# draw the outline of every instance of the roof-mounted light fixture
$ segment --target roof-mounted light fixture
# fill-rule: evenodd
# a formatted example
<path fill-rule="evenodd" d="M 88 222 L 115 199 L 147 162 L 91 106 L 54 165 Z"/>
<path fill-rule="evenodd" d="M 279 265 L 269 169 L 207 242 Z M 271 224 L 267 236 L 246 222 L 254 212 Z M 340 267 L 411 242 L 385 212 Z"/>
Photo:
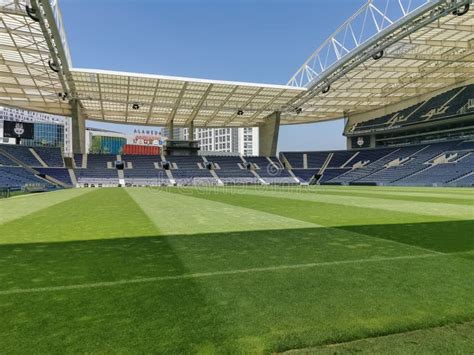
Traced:
<path fill-rule="evenodd" d="M 36 10 L 28 5 L 25 6 L 25 7 L 27 15 L 34 21 L 37 22 L 39 22 L 39 17 L 36 16 Z"/>
<path fill-rule="evenodd" d="M 384 54 L 384 51 L 382 50 L 378 51 L 380 52 L 375 53 L 372 57 L 373 59 L 377 61 L 378 60 L 382 58 Z"/>
<path fill-rule="evenodd" d="M 58 97 L 64 101 L 68 98 L 68 94 L 67 92 L 61 93 L 63 92 L 59 93 L 58 92 Z"/>
<path fill-rule="evenodd" d="M 48 64 L 50 69 L 55 72 L 58 73 L 59 71 L 58 65 L 57 64 L 54 60 L 50 59 L 49 58 Z"/>
<path fill-rule="evenodd" d="M 465 14 L 469 11 L 470 7 L 470 4 L 466 4 L 462 7 L 457 9 L 453 12 L 453 15 L 460 16 L 461 16 Z"/>

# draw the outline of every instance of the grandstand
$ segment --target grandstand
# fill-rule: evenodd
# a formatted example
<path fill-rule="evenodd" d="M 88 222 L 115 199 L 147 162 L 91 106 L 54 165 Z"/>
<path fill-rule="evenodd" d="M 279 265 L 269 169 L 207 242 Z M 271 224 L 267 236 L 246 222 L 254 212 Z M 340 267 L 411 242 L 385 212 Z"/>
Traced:
<path fill-rule="evenodd" d="M 73 154 L 63 157 L 59 149 L 1 145 L 0 164 L 10 169 L 15 166 L 28 169 L 35 179 L 48 176 L 67 186 L 171 185 L 366 184 L 376 185 L 471 186 L 470 143 L 474 136 L 474 85 L 469 78 L 472 68 L 470 48 L 474 35 L 466 30 L 471 17 L 469 0 L 450 0 L 386 1 L 385 7 L 370 0 L 319 47 L 285 85 L 233 82 L 73 68 L 58 2 L 14 1 L 0 3 L 4 23 L 1 37 L 13 54 L 2 69 L 1 84 L 24 93 L 24 100 L 6 90 L 0 103 L 43 112 L 70 115 L 73 121 Z M 84 135 L 86 119 L 132 124 L 164 125 L 171 134 L 167 148 L 158 156 L 114 156 L 86 154 Z M 260 157 L 198 156 L 177 156 L 173 152 L 187 149 L 194 155 L 198 149 L 191 133 L 188 142 L 173 141 L 172 131 L 178 127 L 245 127 L 259 126 Z M 324 121 L 346 117 L 347 151 L 301 152 L 282 152 L 276 159 L 279 125 Z M 31 88 L 21 82 L 11 85 L 19 67 L 36 84 L 34 70 L 36 62 L 40 62 L 50 85 L 46 86 L 34 85 L 41 98 L 30 97 Z M 51 60 L 44 62 L 41 49 L 28 49 L 28 61 L 22 40 L 30 43 L 32 48 L 48 47 Z M 442 44 L 446 38 L 455 38 L 450 47 Z M 118 94 L 124 84 L 128 92 L 126 96 Z M 14 24 L 22 24 L 24 31 L 19 34 Z M 27 180 L 21 178 L 15 186 L 24 186 Z M 123 168 L 117 169 L 116 162 L 123 162 Z"/>
<path fill-rule="evenodd" d="M 254 184 L 258 183 L 258 177 L 252 173 L 252 171 L 246 168 L 243 161 L 240 157 L 226 156 L 214 156 L 211 163 L 213 166 L 218 177 L 224 184 L 228 183 L 245 184 Z"/>
<path fill-rule="evenodd" d="M 73 171 L 75 172 L 78 184 L 85 186 L 119 186 L 119 178 L 117 170 L 114 164 L 117 156 L 105 154 L 104 155 L 98 154 L 90 154 L 86 156 L 86 166 L 82 166 L 82 168 L 77 168 Z"/>
<path fill-rule="evenodd" d="M 0 186 L 4 188 L 8 188 L 13 190 L 30 189 L 34 186 L 36 191 L 47 191 L 60 188 L 74 187 L 69 172 L 64 166 L 64 162 L 60 149 L 54 148 L 31 148 L 4 144 L 0 146 Z"/>
<path fill-rule="evenodd" d="M 474 151 L 471 147 L 474 141 L 453 140 L 449 141 L 420 144 L 414 144 L 406 146 L 396 146 L 392 148 L 375 148 L 371 149 L 325 152 L 282 152 L 281 157 L 296 176 L 300 176 L 304 181 L 322 184 L 341 185 L 382 185 L 405 186 L 472 186 L 468 177 L 473 175 L 474 167 L 471 159 L 474 155 Z M 310 165 L 310 161 L 320 161 L 315 165 Z M 325 159 L 314 159 L 321 156 Z"/>
<path fill-rule="evenodd" d="M 187 156 L 189 157 L 172 156 L 169 161 L 171 165 L 170 173 L 175 182 L 180 185 L 200 185 L 204 184 L 211 185 L 216 185 L 217 181 L 210 171 L 205 165 L 205 161 L 199 156 Z"/>
<path fill-rule="evenodd" d="M 474 226 L 474 13 L 471 0 L 369 0 L 320 45 L 284 85 L 216 80 L 79 68 L 73 66 L 60 9 L 61 0 L 0 0 L 0 105 L 62 116 L 71 121 L 71 129 L 53 143 L 36 136 L 38 118 L 0 120 L 0 239 L 0 353 L 60 353 L 269 354 L 290 352 L 324 354 L 412 354 L 474 354 L 474 247 L 472 233 Z M 132 125 L 165 127 L 170 134 L 164 147 L 126 144 L 127 149 L 100 150 L 114 154 L 95 154 L 86 148 L 86 120 Z M 277 150 L 280 126 L 323 122 L 343 118 L 346 150 Z M 194 128 L 258 128 L 258 156 L 200 151 Z M 188 128 L 185 141 L 174 136 L 175 128 Z M 67 133 L 72 150 L 61 146 Z M 87 23 L 87 15 L 81 12 L 81 22 Z"/>
<path fill-rule="evenodd" d="M 5 171 L 16 171 L 15 167 L 22 167 L 31 171 L 33 181 L 43 174 L 58 180 L 68 186 L 73 186 L 72 181 L 77 181 L 76 186 L 119 186 L 119 184 L 130 186 L 211 185 L 263 185 L 274 184 L 281 185 L 310 184 L 353 185 L 432 186 L 472 186 L 472 180 L 468 177 L 474 175 L 474 140 L 463 140 L 456 139 L 398 146 L 362 149 L 358 150 L 313 152 L 281 152 L 279 158 L 256 156 L 252 157 L 230 156 L 174 156 L 166 158 L 162 156 L 124 155 L 120 157 L 114 155 L 92 154 L 78 155 L 74 157 L 75 169 L 65 168 L 59 149 L 38 149 L 9 146 L 3 151 L 0 145 L 0 166 Z M 116 161 L 123 161 L 125 169 L 117 168 Z M 19 180 L 15 186 L 21 188 L 22 184 Z M 22 177 L 23 183 L 32 182 Z M 41 162 L 34 156 L 41 156 Z M 15 180 L 13 174 L 9 180 Z"/>
<path fill-rule="evenodd" d="M 125 184 L 135 186 L 155 186 L 168 185 L 170 181 L 161 165 L 161 160 L 159 156 L 141 155 L 122 155 L 125 167 L 123 171 L 124 175 Z"/>

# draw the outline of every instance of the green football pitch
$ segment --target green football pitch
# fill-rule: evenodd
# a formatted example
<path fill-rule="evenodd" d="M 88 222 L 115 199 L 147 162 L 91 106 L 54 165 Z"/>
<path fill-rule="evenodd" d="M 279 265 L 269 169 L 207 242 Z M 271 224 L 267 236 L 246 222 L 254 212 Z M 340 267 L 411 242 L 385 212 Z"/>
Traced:
<path fill-rule="evenodd" d="M 179 188 L 80 189 L 14 197 L 0 201 L 0 353 L 266 353 L 298 350 L 307 353 L 474 353 L 474 189 L 344 187 L 268 188 L 235 187 L 207 189 Z"/>

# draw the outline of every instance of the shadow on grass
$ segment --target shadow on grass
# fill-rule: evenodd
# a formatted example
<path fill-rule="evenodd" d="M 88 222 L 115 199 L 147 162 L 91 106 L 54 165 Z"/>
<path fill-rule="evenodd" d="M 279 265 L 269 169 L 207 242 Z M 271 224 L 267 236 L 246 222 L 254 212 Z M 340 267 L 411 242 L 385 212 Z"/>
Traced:
<path fill-rule="evenodd" d="M 188 235 L 132 237 L 126 238 L 46 243 L 0 245 L 1 289 L 47 287 L 187 274 L 320 261 L 333 261 L 366 258 L 377 256 L 396 256 L 421 253 L 410 245 L 443 252 L 460 252 L 473 250 L 472 232 L 474 221 L 456 221 L 411 224 L 351 226 L 342 228 L 317 228 Z M 273 297 L 263 291 L 251 287 L 252 282 L 241 282 L 244 290 L 230 289 L 239 305 L 218 305 L 219 278 L 214 284 L 191 279 L 177 279 L 164 282 L 137 283 L 118 287 L 60 291 L 0 296 L 1 321 L 0 326 L 0 342 L 5 353 L 26 351 L 34 347 L 39 352 L 135 352 L 170 352 L 177 353 L 229 351 L 239 349 L 234 334 L 245 334 L 245 324 L 253 318 L 247 314 L 236 320 L 221 311 L 225 309 L 238 313 L 252 308 L 247 302 L 266 303 L 261 297 Z M 266 346 L 262 336 L 264 328 L 247 339 L 253 348 L 261 349 Z M 276 324 L 285 323 L 278 316 L 285 313 L 284 302 L 276 296 L 274 307 L 280 307 L 279 311 L 265 311 L 278 318 L 272 321 Z M 297 279 L 291 281 L 283 274 L 274 282 L 281 282 L 279 289 L 295 283 L 303 290 Z M 303 344 L 314 335 L 299 336 L 299 329 L 286 329 Z M 276 337 L 284 344 L 291 344 L 290 339 Z M 259 275 L 256 280 L 264 280 L 270 275 Z M 301 301 L 295 292 L 293 303 Z M 221 276 L 222 283 L 231 276 Z M 354 294 L 358 285 L 355 278 Z M 311 292 L 302 298 L 313 296 Z M 279 349 L 276 343 L 271 347 Z"/>
<path fill-rule="evenodd" d="M 450 253 L 470 251 L 474 249 L 474 220 L 462 220 L 460 221 L 448 221 L 440 222 L 418 223 L 379 225 L 366 225 L 337 227 L 334 229 L 339 229 L 397 242 L 445 253 Z"/>
<path fill-rule="evenodd" d="M 6 353 L 27 352 L 32 349 L 40 353 L 133 352 L 138 349 L 142 352 L 169 352 L 178 353 L 213 352 L 213 344 L 224 344 L 229 337 L 220 315 L 213 311 L 214 307 L 204 295 L 200 287 L 194 280 L 186 279 L 160 283 L 123 285 L 117 288 L 96 288 L 8 295 L 0 295 L 0 344 Z M 121 239 L 77 242 L 10 245 L 0 246 L 0 258 L 3 276 L 7 273 L 13 276 L 11 280 L 3 280 L 1 288 L 41 287 L 127 279 L 131 278 L 138 279 L 155 274 L 180 275 L 189 273 L 165 237 L 146 237 L 134 239 Z"/>
<path fill-rule="evenodd" d="M 173 235 L 156 236 L 151 229 L 146 230 L 147 234 L 139 236 L 132 230 L 132 235 L 122 236 L 129 230 L 113 231 L 119 236 L 84 240 L 53 240 L 47 243 L 41 238 L 37 242 L 13 243 L 3 243 L 0 236 L 0 250 L 7 250 L 11 248 L 48 247 L 55 249 L 54 245 L 58 244 L 58 248 L 67 247 L 80 251 L 83 245 L 96 246 L 112 247 L 122 244 L 140 252 L 147 252 L 139 247 L 143 241 L 158 240 L 155 244 L 167 240 L 179 240 L 183 247 L 187 244 L 197 247 L 202 243 L 212 242 L 215 248 L 228 245 L 238 253 L 238 248 L 250 245 L 257 248 L 265 241 L 283 242 L 282 247 L 288 242 L 288 247 L 299 238 L 318 237 L 333 237 L 350 236 L 344 231 L 356 234 L 418 247 L 445 253 L 456 253 L 469 251 L 474 249 L 474 238 L 471 233 L 474 229 L 474 220 L 458 220 L 452 221 L 413 223 L 361 225 L 328 227 L 304 228 L 272 230 L 256 230 L 216 233 Z M 8 231 L 8 239 L 13 240 L 16 229 L 21 227 L 21 222 L 17 220 L 2 225 L 2 231 Z M 49 230 L 53 230 L 56 236 L 58 232 L 55 225 L 48 227 L 43 225 L 39 225 L 41 237 L 46 236 Z M 347 239 L 349 245 L 353 240 Z M 217 237 L 225 237 L 224 241 Z M 34 235 L 29 238 L 34 241 Z M 82 237 L 79 233 L 78 237 Z"/>

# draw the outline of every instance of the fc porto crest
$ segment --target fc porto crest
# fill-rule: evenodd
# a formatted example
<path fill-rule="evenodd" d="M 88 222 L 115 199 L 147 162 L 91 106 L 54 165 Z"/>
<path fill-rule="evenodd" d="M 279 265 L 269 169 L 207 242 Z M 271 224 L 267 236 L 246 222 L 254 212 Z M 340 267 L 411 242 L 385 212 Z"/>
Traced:
<path fill-rule="evenodd" d="M 14 128 L 14 132 L 18 137 L 19 135 L 19 137 L 23 135 L 25 131 L 24 127 L 22 123 L 16 123 Z"/>

